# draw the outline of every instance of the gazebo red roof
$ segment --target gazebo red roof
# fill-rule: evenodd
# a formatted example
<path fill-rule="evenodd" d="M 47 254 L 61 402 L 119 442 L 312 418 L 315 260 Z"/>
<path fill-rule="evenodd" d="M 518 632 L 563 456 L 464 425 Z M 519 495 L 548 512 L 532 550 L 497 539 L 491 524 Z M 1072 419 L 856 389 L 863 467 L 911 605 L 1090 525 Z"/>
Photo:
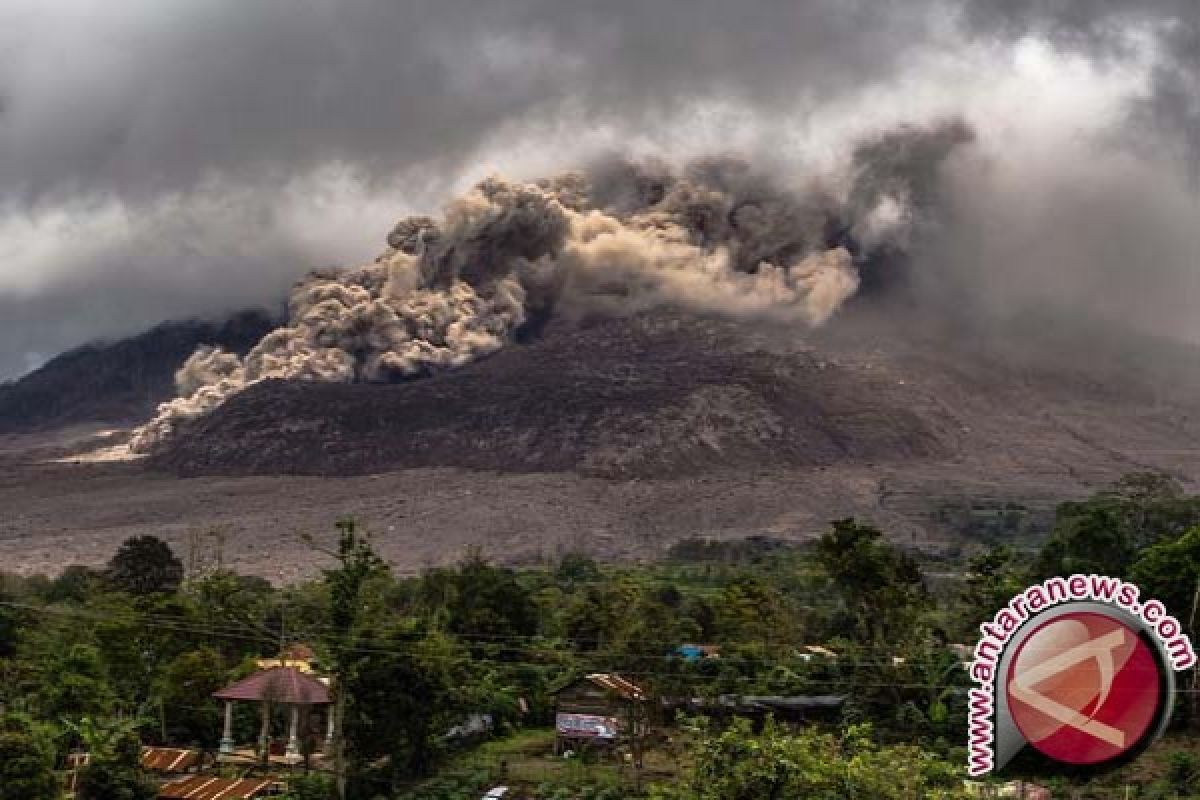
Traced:
<path fill-rule="evenodd" d="M 244 679 L 214 693 L 214 697 L 224 700 L 258 701 L 267 700 L 277 703 L 308 705 L 329 704 L 331 700 L 328 687 L 320 681 L 294 667 L 277 667 L 256 672 Z"/>

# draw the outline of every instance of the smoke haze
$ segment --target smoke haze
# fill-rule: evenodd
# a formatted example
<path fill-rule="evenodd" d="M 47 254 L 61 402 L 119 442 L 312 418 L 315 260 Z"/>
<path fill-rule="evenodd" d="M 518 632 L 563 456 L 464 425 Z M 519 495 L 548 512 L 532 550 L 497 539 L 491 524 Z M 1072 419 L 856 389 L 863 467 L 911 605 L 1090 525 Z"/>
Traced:
<path fill-rule="evenodd" d="M 0 8 L 0 375 L 13 378 L 38 360 L 95 337 L 121 335 L 169 318 L 277 302 L 312 267 L 385 263 L 385 283 L 363 274 L 329 280 L 366 298 L 292 298 L 293 323 L 328 301 L 350 309 L 388 296 L 389 312 L 436 318 L 437 339 L 454 329 L 453 354 L 485 352 L 552 297 L 562 311 L 610 311 L 614 275 L 623 292 L 618 309 L 670 301 L 753 315 L 791 308 L 800 323 L 821 322 L 856 286 L 887 278 L 871 271 L 902 251 L 918 303 L 1000 318 L 1033 306 L 1061 307 L 1161 334 L 1196 340 L 1200 241 L 1200 14 L 1190 0 L 943 1 L 661 2 L 308 2 L 10 0 Z M 746 175 L 771 174 L 773 190 L 732 230 L 699 229 L 682 210 L 631 196 L 629 175 L 590 166 L 588 202 L 572 204 L 568 188 L 531 182 L 589 165 L 634 163 L 643 179 L 656 159 L 686 186 L 706 186 L 696 171 L 713 154 L 746 164 Z M 488 194 L 475 185 L 530 195 L 537 227 L 520 227 L 524 251 L 480 254 L 464 232 L 481 219 L 461 204 Z M 247 380 L 246 370 L 273 370 L 290 361 L 236 364 L 211 354 L 188 368 L 187 389 Z M 401 366 L 410 337 L 365 349 L 351 364 L 304 359 L 308 370 L 356 371 L 388 354 Z M 438 240 L 393 228 L 403 214 L 431 214 L 449 203 Z M 721 171 L 725 196 L 753 191 Z M 676 237 L 645 219 L 656 214 L 687 233 Z M 309 340 L 306 333 L 268 349 L 276 355 Z M 841 232 L 815 229 L 833 219 L 851 227 Z M 390 231 L 390 255 L 371 263 Z M 835 276 L 815 291 L 804 278 Z M 414 364 L 458 356 L 423 353 Z M 760 299 L 774 278 L 772 302 Z"/>

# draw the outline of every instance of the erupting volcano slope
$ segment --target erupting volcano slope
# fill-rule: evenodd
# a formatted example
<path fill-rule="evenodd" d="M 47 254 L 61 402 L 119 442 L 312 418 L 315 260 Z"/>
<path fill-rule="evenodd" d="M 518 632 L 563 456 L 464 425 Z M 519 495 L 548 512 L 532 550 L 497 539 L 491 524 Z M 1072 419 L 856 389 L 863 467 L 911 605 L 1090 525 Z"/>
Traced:
<path fill-rule="evenodd" d="M 598 477 L 670 479 L 708 473 L 840 467 L 898 470 L 906 475 L 943 470 L 959 481 L 998 484 L 1018 477 L 1070 489 L 1140 469 L 1167 469 L 1188 481 L 1200 442 L 1194 396 L 1144 370 L 1139 376 L 1113 359 L 1079 360 L 1071 369 L 1059 354 L 1044 362 L 1023 354 L 973 351 L 940 339 L 903 338 L 891 322 L 874 329 L 854 321 L 807 338 L 807 346 L 780 332 L 722 319 L 655 313 L 582 326 L 555 325 L 537 342 L 504 350 L 460 369 L 400 384 L 346 384 L 270 381 L 250 387 L 209 414 L 186 423 L 151 463 L 182 475 L 293 474 L 354 475 L 435 466 L 514 472 L 570 472 Z M 1195 368 L 1195 357 L 1160 366 L 1165 374 Z"/>
<path fill-rule="evenodd" d="M 646 315 L 569 330 L 556 330 L 535 344 L 507 349 L 474 364 L 425 379 L 391 385 L 269 381 L 248 388 L 211 413 L 185 424 L 154 463 L 185 474 L 362 474 L 410 467 L 448 466 L 516 472 L 571 471 L 606 477 L 667 477 L 752 466 L 806 466 L 929 458 L 947 454 L 935 425 L 913 413 L 891 387 L 865 373 L 849 372 L 808 352 L 772 353 L 757 348 L 746 330 L 728 322 L 670 315 Z"/>

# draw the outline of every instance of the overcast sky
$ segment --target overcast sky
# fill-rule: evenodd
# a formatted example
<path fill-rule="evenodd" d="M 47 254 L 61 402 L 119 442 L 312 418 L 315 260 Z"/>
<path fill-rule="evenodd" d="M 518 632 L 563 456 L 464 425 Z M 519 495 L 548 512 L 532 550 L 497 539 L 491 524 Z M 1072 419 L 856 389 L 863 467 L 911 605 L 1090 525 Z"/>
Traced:
<path fill-rule="evenodd" d="M 1186 339 L 1200 336 L 1193 309 L 1200 298 L 1195 168 L 1200 158 L 1200 7 L 1192 0 L 910 0 L 620 1 L 458 0 L 4 0 L 0 5 L 0 379 L 14 377 L 50 355 L 85 341 L 135 332 L 161 320 L 272 302 L 309 267 L 370 259 L 393 222 L 405 213 L 434 211 L 453 192 L 491 172 L 535 177 L 613 150 L 673 157 L 731 151 L 799 177 L 834 165 L 856 137 L 895 125 L 958 114 L 976 129 L 979 142 L 950 175 L 959 212 L 936 258 L 959 261 L 1000 308 L 1046 297 L 1073 300 L 1092 311 Z"/>

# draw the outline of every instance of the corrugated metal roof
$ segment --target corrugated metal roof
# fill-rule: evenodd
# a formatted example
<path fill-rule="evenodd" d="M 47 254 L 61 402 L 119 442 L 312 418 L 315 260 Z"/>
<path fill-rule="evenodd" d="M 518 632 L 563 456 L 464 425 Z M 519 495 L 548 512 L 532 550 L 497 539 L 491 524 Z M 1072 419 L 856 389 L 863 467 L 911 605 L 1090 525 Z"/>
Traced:
<path fill-rule="evenodd" d="M 276 782 L 272 779 L 230 779 L 207 776 L 197 776 L 191 778 L 166 784 L 160 788 L 158 796 L 159 800 L 237 800 L 262 796 Z"/>
<path fill-rule="evenodd" d="M 145 769 L 160 772 L 180 772 L 188 770 L 198 764 L 201 758 L 201 753 L 197 750 L 175 748 L 153 747 L 143 747 L 141 758 L 141 766 Z"/>
<path fill-rule="evenodd" d="M 293 667 L 278 667 L 256 672 L 248 677 L 217 692 L 212 696 L 225 700 L 245 700 L 260 701 L 265 699 L 278 703 L 309 705 L 327 704 L 331 702 L 329 688 L 317 679 Z"/>
<path fill-rule="evenodd" d="M 186 771 L 200 762 L 202 755 L 200 751 L 189 749 L 157 747 L 143 747 L 141 752 L 140 765 L 144 769 L 162 772 L 177 772 Z M 90 753 L 83 752 L 69 753 L 66 758 L 66 768 L 76 770 L 90 764 Z"/>
<path fill-rule="evenodd" d="M 803 649 L 814 655 L 822 656 L 828 658 L 836 658 L 837 654 L 833 651 L 825 647 L 818 645 L 806 645 Z"/>
<path fill-rule="evenodd" d="M 645 698 L 643 690 L 633 683 L 614 673 L 594 673 L 586 676 L 587 680 L 600 687 L 618 694 L 625 699 L 634 700 L 641 700 Z"/>

